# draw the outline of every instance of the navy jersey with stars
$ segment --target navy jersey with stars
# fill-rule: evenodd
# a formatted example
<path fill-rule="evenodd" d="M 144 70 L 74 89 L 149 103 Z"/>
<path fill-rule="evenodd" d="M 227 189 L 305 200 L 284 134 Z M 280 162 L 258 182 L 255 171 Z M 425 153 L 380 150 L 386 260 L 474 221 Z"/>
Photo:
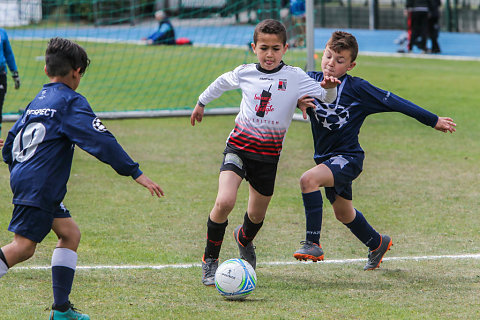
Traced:
<path fill-rule="evenodd" d="M 75 144 L 100 160 L 110 165 L 121 175 L 131 176 L 135 179 L 142 174 L 137 163 L 133 161 L 96 116 L 85 98 L 81 95 L 62 83 L 50 83 L 45 85 L 32 102 L 28 105 L 23 114 L 8 133 L 2 153 L 4 161 L 9 165 L 10 175 L 10 183 L 13 194 L 13 204 L 37 207 L 52 213 L 60 205 L 67 191 L 66 185 L 69 178 Z"/>
<path fill-rule="evenodd" d="M 317 164 L 337 155 L 347 155 L 357 157 L 363 161 L 364 153 L 358 141 L 360 129 L 366 117 L 371 114 L 383 112 L 400 112 L 416 119 L 423 124 L 434 127 L 438 120 L 438 116 L 418 106 L 413 103 L 394 94 L 376 87 L 363 79 L 346 74 L 340 78 L 342 82 L 338 87 L 337 100 L 330 104 L 315 100 L 316 107 L 314 111 L 311 107 L 307 109 L 310 119 L 314 142 L 315 153 L 314 158 Z M 308 72 L 309 76 L 318 81 L 323 80 L 323 72 Z"/>

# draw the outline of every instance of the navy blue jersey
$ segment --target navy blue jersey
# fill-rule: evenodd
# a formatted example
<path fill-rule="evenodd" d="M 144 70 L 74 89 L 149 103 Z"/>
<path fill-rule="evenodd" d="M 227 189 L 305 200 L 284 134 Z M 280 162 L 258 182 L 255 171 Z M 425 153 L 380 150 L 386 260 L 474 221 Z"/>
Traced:
<path fill-rule="evenodd" d="M 133 161 L 118 143 L 115 138 L 105 127 L 93 112 L 86 99 L 81 95 L 62 83 L 51 83 L 45 85 L 36 97 L 26 108 L 21 118 L 17 121 L 9 132 L 2 152 L 4 161 L 9 165 L 10 175 L 10 183 L 13 193 L 13 204 L 32 206 L 51 212 L 58 208 L 66 193 L 66 185 L 69 178 L 75 144 L 100 160 L 110 165 L 120 174 L 126 176 L 131 176 L 135 179 L 142 174 L 137 163 Z"/>
<path fill-rule="evenodd" d="M 423 124 L 434 127 L 438 120 L 438 116 L 390 92 L 378 88 L 361 78 L 345 75 L 339 79 L 343 82 L 338 86 L 337 100 L 330 104 L 315 100 L 316 107 L 314 111 L 311 107 L 307 109 L 310 119 L 314 141 L 315 153 L 314 158 L 316 163 L 320 163 L 334 156 L 341 155 L 349 155 L 364 158 L 364 153 L 358 141 L 360 129 L 366 117 L 371 114 L 383 112 L 400 112 L 416 119 Z M 323 72 L 308 72 L 308 75 L 318 81 L 323 79 Z"/>

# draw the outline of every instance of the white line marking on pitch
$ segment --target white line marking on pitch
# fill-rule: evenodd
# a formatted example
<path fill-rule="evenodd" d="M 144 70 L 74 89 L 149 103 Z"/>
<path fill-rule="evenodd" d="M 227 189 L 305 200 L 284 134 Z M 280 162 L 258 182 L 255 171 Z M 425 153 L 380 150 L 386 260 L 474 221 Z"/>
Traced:
<path fill-rule="evenodd" d="M 160 269 L 171 268 L 176 269 L 196 267 L 200 267 L 202 265 L 198 263 L 194 263 L 192 264 L 177 264 L 155 265 L 104 265 L 82 266 L 77 266 L 76 270 L 115 269 Z M 478 254 L 450 255 L 424 256 L 404 257 L 387 257 L 382 260 L 384 261 L 398 261 L 415 260 L 413 261 L 428 260 L 453 259 L 480 259 L 480 253 Z M 347 264 L 367 261 L 364 259 L 334 259 L 332 260 L 325 260 L 318 263 L 325 264 Z M 309 264 L 314 262 L 284 261 L 280 261 L 274 262 L 259 263 L 260 266 L 271 265 L 284 265 L 305 264 Z M 43 270 L 50 269 L 50 266 L 28 266 L 24 267 L 15 267 L 11 270 Z"/>

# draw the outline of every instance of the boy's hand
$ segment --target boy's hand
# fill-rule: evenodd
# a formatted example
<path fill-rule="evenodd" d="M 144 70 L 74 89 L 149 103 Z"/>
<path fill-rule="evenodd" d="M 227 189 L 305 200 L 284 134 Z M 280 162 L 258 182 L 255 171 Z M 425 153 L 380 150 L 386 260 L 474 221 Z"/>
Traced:
<path fill-rule="evenodd" d="M 164 193 L 160 186 L 154 182 L 149 179 L 145 174 L 141 174 L 135 181 L 149 190 L 152 196 L 157 195 L 157 197 L 160 197 L 164 195 Z"/>
<path fill-rule="evenodd" d="M 342 82 L 335 77 L 331 76 L 324 76 L 324 78 L 320 83 L 321 86 L 325 89 L 335 88 L 338 84 L 342 84 L 340 83 Z"/>
<path fill-rule="evenodd" d="M 314 100 L 315 99 L 309 96 L 302 96 L 297 102 L 297 107 L 302 111 L 304 120 L 305 119 L 307 119 L 307 115 L 306 110 L 308 108 L 315 108 L 315 104 L 313 102 Z"/>
<path fill-rule="evenodd" d="M 197 102 L 197 104 L 194 109 L 191 116 L 191 125 L 194 126 L 195 126 L 195 121 L 200 122 L 202 121 L 204 113 L 204 107 L 200 106 Z"/>
<path fill-rule="evenodd" d="M 437 123 L 434 128 L 437 130 L 441 131 L 446 133 L 447 131 L 452 133 L 456 131 L 456 125 L 451 118 L 445 117 L 439 117 Z"/>
<path fill-rule="evenodd" d="M 4 140 L 2 139 L 0 139 L 0 148 L 2 148 L 4 144 Z"/>

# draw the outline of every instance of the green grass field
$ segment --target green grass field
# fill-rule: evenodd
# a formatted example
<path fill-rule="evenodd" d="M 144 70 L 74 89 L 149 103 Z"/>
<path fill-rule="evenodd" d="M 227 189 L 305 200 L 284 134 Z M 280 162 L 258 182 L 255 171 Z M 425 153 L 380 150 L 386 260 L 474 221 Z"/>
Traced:
<path fill-rule="evenodd" d="M 275 193 L 264 226 L 256 238 L 258 287 L 245 302 L 229 302 L 222 299 L 213 288 L 204 287 L 200 281 L 201 267 L 152 269 L 78 269 L 71 300 L 94 319 L 444 319 L 480 319 L 480 265 L 476 259 L 385 260 L 380 269 L 370 272 L 363 272 L 364 261 L 308 264 L 301 263 L 269 265 L 271 261 L 294 263 L 292 255 L 304 237 L 304 214 L 298 183 L 300 175 L 312 166 L 313 147 L 309 124 L 295 121 L 290 128 L 280 162 Z M 352 74 L 366 78 L 372 83 L 413 101 L 437 114 L 454 118 L 458 131 L 453 135 L 440 133 L 400 114 L 380 114 L 367 118 L 359 138 L 366 152 L 364 172 L 354 183 L 354 202 L 376 229 L 393 237 L 394 245 L 386 257 L 411 257 L 474 254 L 480 253 L 479 179 L 480 147 L 478 96 L 478 62 L 361 57 Z M 129 265 L 199 264 L 205 243 L 206 219 L 216 197 L 218 172 L 225 140 L 234 123 L 234 116 L 211 116 L 192 129 L 187 118 L 104 121 L 107 126 L 146 173 L 163 187 L 167 197 L 157 200 L 129 178 L 119 176 L 111 169 L 79 149 L 76 153 L 65 203 L 82 230 L 82 239 L 79 250 L 78 266 Z M 47 319 L 52 297 L 49 270 L 13 268 L 0 282 L 2 319 Z M 331 208 L 326 204 L 321 240 L 327 260 L 366 258 L 367 250 L 333 215 Z M 0 166 L 0 241 L 2 245 L 12 240 L 12 234 L 6 231 L 12 210 L 7 166 Z M 237 205 L 232 213 L 220 260 L 238 256 L 231 232 L 242 221 L 247 199 L 247 184 L 242 184 Z M 17 267 L 48 266 L 56 238 L 51 234 L 39 245 L 35 257 Z M 90 75 L 85 77 L 79 91 L 88 95 Z M 190 104 L 194 103 L 201 89 L 196 88 Z M 11 123 L 4 124 L 4 136 Z M 92 65 L 91 76 L 96 76 Z"/>

